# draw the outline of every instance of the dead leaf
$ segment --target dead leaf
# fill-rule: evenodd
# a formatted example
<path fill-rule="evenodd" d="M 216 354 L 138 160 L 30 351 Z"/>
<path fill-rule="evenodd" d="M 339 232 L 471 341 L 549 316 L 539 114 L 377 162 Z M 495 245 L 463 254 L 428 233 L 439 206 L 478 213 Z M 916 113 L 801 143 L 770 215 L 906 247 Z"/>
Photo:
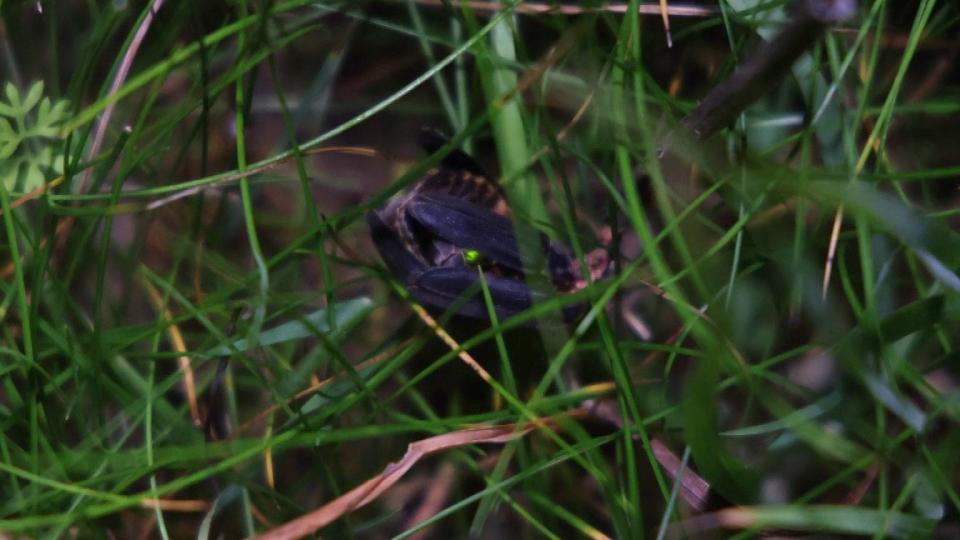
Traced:
<path fill-rule="evenodd" d="M 474 444 L 502 444 L 524 436 L 538 427 L 545 426 L 549 428 L 557 423 L 555 417 L 519 424 L 471 428 L 427 438 L 410 444 L 404 456 L 397 462 L 388 464 L 383 472 L 338 498 L 311 512 L 255 537 L 255 540 L 284 540 L 303 537 L 314 532 L 339 518 L 376 500 L 389 488 L 399 481 L 420 459 L 435 453 Z M 563 416 L 566 418 L 581 415 L 586 411 L 579 410 Z"/>

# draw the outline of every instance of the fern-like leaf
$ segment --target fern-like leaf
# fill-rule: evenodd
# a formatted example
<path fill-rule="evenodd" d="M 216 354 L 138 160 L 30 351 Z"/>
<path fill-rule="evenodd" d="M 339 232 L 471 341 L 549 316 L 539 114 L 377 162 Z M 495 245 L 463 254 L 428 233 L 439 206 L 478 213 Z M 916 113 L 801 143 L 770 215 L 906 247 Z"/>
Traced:
<path fill-rule="evenodd" d="M 62 100 L 55 102 L 43 96 L 44 86 L 42 80 L 32 84 L 24 96 L 10 81 L 5 85 L 3 91 L 7 101 L 0 100 L 0 175 L 9 190 L 16 192 L 21 189 L 29 191 L 43 184 L 47 179 L 47 173 L 59 175 L 62 171 L 62 144 L 58 137 L 58 126 L 66 120 L 68 103 Z"/>

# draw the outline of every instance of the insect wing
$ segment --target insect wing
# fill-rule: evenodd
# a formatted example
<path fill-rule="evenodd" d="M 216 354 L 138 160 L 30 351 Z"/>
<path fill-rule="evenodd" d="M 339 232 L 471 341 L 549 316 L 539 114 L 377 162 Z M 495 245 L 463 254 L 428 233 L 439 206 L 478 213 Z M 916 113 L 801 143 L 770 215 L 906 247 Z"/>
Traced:
<path fill-rule="evenodd" d="M 404 283 L 408 283 L 413 276 L 426 269 L 425 265 L 411 253 L 408 248 L 393 229 L 386 224 L 376 212 L 372 211 L 367 213 L 366 217 L 370 231 L 371 237 L 381 257 L 395 277 Z"/>
<path fill-rule="evenodd" d="M 509 209 L 504 192 L 498 183 L 488 175 L 484 170 L 471 156 L 459 149 L 452 149 L 442 159 L 438 168 L 433 170 L 419 185 L 420 192 L 443 194 L 461 198 L 505 216 L 509 215 Z M 420 146 L 429 153 L 434 153 L 447 144 L 448 138 L 438 130 L 426 127 L 421 129 L 419 140 Z"/>
<path fill-rule="evenodd" d="M 492 211 L 455 197 L 438 194 L 422 195 L 410 204 L 408 212 L 418 223 L 437 237 L 460 248 L 476 250 L 492 262 L 520 273 L 523 267 L 515 236 L 512 221 Z"/>
<path fill-rule="evenodd" d="M 487 306 L 483 297 L 476 269 L 468 267 L 457 267 L 453 268 L 431 268 L 417 276 L 408 289 L 416 301 L 445 310 L 459 301 L 463 302 L 458 311 L 459 315 L 485 320 L 488 316 Z M 524 282 L 515 279 L 495 278 L 488 278 L 487 282 L 495 312 L 500 319 L 504 319 L 530 308 L 531 304 L 530 291 Z"/>

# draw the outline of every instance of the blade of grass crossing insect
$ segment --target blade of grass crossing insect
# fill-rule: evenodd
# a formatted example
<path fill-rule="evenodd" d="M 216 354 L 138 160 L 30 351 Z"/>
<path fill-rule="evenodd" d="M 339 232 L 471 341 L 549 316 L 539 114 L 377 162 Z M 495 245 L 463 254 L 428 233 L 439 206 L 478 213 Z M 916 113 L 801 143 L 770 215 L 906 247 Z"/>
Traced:
<path fill-rule="evenodd" d="M 534 177 L 525 172 L 530 159 L 524 122 L 524 116 L 517 87 L 517 77 L 511 68 L 500 64 L 501 60 L 508 63 L 517 61 L 514 39 L 513 17 L 507 16 L 491 29 L 490 38 L 491 44 L 489 52 L 493 60 L 487 63 L 487 69 L 482 72 L 488 101 L 494 109 L 491 120 L 504 186 L 510 196 L 513 207 L 534 222 L 547 220 L 547 213 Z"/>
<path fill-rule="evenodd" d="M 529 221 L 547 223 L 547 215 L 545 206 L 534 178 L 526 172 L 530 159 L 522 109 L 517 90 L 517 76 L 510 68 L 499 63 L 513 64 L 516 60 L 513 21 L 508 15 L 491 29 L 490 50 L 485 50 L 484 42 L 477 42 L 478 64 L 487 100 L 491 105 L 491 122 L 500 160 L 502 182 L 509 196 L 512 208 Z M 534 230 L 518 222 L 517 227 L 518 242 L 522 246 L 539 245 Z M 487 514 L 492 508 L 492 499 L 486 499 L 475 517 L 471 530 L 476 531 L 481 529 Z M 542 264 L 542 254 L 525 248 L 521 253 L 530 268 L 539 268 Z M 541 333 L 547 352 L 558 349 L 549 335 Z M 467 19 L 473 30 L 477 27 L 469 11 Z M 506 462 L 499 461 L 498 467 Z"/>
<path fill-rule="evenodd" d="M 495 332 L 494 337 L 500 359 L 503 379 L 505 388 L 514 395 L 519 395 L 511 364 L 510 358 L 502 332 Z M 499 324 L 492 298 L 484 271 L 478 267 L 477 271 L 489 319 L 492 327 L 497 328 Z"/>
<path fill-rule="evenodd" d="M 502 332 L 495 332 L 494 337 L 501 363 L 501 370 L 505 388 L 514 395 L 519 395 Z M 497 497 L 503 498 L 507 494 L 495 492 L 481 500 L 470 527 L 470 536 L 475 537 L 479 536 L 489 515 L 496 507 Z M 486 479 L 489 485 L 501 481 L 521 442 L 517 441 L 510 441 L 502 451 L 492 472 Z M 498 321 L 486 277 L 482 269 L 478 267 L 477 271 L 490 323 L 493 328 L 498 328 Z"/>
<path fill-rule="evenodd" d="M 517 76 L 511 67 L 517 60 L 514 33 L 513 7 L 519 2 L 513 2 L 500 11 L 501 18 L 491 28 L 489 49 L 483 41 L 477 41 L 474 46 L 477 58 L 477 64 L 488 107 L 491 126 L 501 169 L 500 181 L 506 192 L 514 213 L 524 218 L 515 222 L 515 231 L 525 265 L 531 268 L 544 268 L 543 253 L 526 246 L 540 246 L 536 230 L 527 224 L 549 223 L 548 214 L 535 177 L 527 171 L 530 159 L 520 92 L 517 88 Z M 549 290 L 549 284 L 538 272 L 526 274 L 532 286 Z M 466 19 L 471 30 L 476 32 L 477 24 L 469 8 L 465 8 Z M 549 335 L 541 334 L 549 352 L 555 349 Z"/>

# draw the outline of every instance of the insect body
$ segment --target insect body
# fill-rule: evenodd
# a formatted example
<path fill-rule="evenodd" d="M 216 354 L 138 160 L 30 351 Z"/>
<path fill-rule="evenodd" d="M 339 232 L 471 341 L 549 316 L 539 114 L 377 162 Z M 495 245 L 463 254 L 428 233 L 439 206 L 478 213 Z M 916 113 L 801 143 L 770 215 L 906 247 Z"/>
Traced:
<path fill-rule="evenodd" d="M 464 152 L 454 149 L 437 167 L 406 191 L 395 196 L 384 207 L 368 213 L 367 219 L 375 245 L 391 272 L 405 284 L 414 299 L 433 308 L 444 310 L 462 300 L 458 313 L 463 316 L 484 319 L 488 316 L 486 304 L 480 293 L 478 269 L 484 273 L 498 318 L 506 318 L 529 308 L 533 302 L 547 297 L 546 291 L 532 290 L 527 284 L 509 207 L 501 187 L 494 181 Z M 540 242 L 554 289 L 560 293 L 574 292 L 588 283 L 581 275 L 577 261 L 563 248 L 541 235 Z M 587 256 L 592 276 L 598 278 L 606 272 L 608 261 L 604 250 L 596 250 Z M 445 139 L 433 130 L 423 130 L 419 142 L 428 151 L 435 151 L 445 144 Z M 575 310 L 568 310 L 564 315 L 571 319 Z"/>

